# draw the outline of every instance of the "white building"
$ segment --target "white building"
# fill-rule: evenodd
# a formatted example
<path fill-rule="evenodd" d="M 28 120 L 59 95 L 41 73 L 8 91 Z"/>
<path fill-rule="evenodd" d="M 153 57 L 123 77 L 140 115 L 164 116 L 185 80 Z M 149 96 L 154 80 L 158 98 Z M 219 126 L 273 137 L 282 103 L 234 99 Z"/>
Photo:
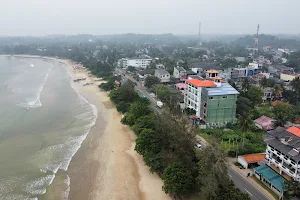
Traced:
<path fill-rule="evenodd" d="M 196 111 L 196 116 L 200 117 L 201 115 L 201 102 L 202 88 L 205 87 L 216 87 L 216 83 L 213 81 L 209 80 L 191 79 L 187 79 L 186 82 L 187 87 L 186 90 L 184 100 L 186 108 L 188 108 L 192 109 Z"/>
<path fill-rule="evenodd" d="M 238 62 L 245 62 L 246 60 L 246 58 L 244 57 L 234 57 L 234 59 Z"/>
<path fill-rule="evenodd" d="M 144 69 L 148 67 L 150 64 L 152 60 L 151 58 L 130 58 L 132 59 L 127 59 L 126 66 L 126 67 L 131 66 L 137 68 L 144 68 Z"/>
<path fill-rule="evenodd" d="M 170 73 L 164 69 L 156 69 L 155 72 L 155 76 L 159 78 L 161 82 L 161 83 L 165 83 L 170 82 Z"/>
<path fill-rule="evenodd" d="M 300 153 L 299 155 L 300 147 L 300 129 L 294 126 L 286 130 L 282 127 L 278 127 L 274 130 L 269 133 L 265 139 L 266 144 L 267 142 L 266 155 L 266 159 L 268 160 L 268 164 L 272 169 L 276 168 L 283 177 L 287 175 L 296 181 L 300 181 Z"/>
<path fill-rule="evenodd" d="M 123 58 L 118 61 L 118 67 L 125 68 L 129 67 L 130 66 L 137 68 L 143 68 L 143 69 L 147 68 L 150 64 L 152 60 L 151 58 L 145 57 L 137 57 L 135 58 Z"/>
<path fill-rule="evenodd" d="M 187 74 L 185 69 L 181 67 L 174 67 L 173 74 L 174 77 L 178 79 L 184 79 L 182 80 L 186 79 L 186 76 Z"/>

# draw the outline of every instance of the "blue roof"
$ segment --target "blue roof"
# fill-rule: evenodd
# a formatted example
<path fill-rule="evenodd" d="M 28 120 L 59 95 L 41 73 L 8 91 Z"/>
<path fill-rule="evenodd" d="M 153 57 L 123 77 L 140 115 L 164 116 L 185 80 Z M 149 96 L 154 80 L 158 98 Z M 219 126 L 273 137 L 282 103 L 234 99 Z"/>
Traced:
<path fill-rule="evenodd" d="M 258 172 L 260 174 L 266 179 L 274 186 L 281 191 L 283 191 L 283 184 L 285 181 L 285 179 L 271 168 L 265 164 L 258 167 L 254 168 L 254 171 Z"/>
<path fill-rule="evenodd" d="M 208 96 L 224 95 L 228 95 L 239 94 L 239 92 L 228 83 L 222 83 L 220 87 L 218 87 L 206 88 L 208 92 Z"/>

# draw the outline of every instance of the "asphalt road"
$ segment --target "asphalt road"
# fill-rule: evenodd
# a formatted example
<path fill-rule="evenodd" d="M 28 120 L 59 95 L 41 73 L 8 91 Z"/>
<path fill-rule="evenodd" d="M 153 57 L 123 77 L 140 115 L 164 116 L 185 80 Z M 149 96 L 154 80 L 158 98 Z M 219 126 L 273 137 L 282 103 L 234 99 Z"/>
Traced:
<path fill-rule="evenodd" d="M 136 87 L 135 85 L 135 89 L 139 95 L 139 96 L 144 97 L 148 99 L 149 99 L 150 103 L 150 107 L 156 112 L 160 114 L 162 114 L 163 110 L 162 108 L 157 107 L 157 100 L 155 98 L 151 97 L 149 93 L 147 92 L 145 88 L 139 85 L 139 82 L 138 82 L 131 77 L 125 73 L 126 72 L 120 69 L 117 69 L 117 72 L 122 75 L 123 82 L 126 82 L 128 79 L 138 84 L 137 85 Z"/>
<path fill-rule="evenodd" d="M 239 188 L 242 192 L 247 193 L 248 193 L 251 199 L 254 200 L 273 200 L 267 196 L 262 192 L 255 186 L 247 180 L 247 178 L 240 174 L 231 167 L 228 168 L 228 173 L 231 179 L 234 183 L 237 188 Z"/>

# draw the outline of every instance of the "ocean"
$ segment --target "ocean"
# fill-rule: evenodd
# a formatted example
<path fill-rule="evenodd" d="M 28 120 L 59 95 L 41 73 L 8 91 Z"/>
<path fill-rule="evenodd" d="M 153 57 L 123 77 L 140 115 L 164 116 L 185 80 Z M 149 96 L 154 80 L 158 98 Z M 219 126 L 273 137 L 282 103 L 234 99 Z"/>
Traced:
<path fill-rule="evenodd" d="M 70 84 L 72 78 L 68 74 L 65 65 L 57 61 L 44 59 L 27 58 L 11 56 L 12 57 L 0 57 L 0 200 L 46 200 L 49 192 L 50 185 L 55 181 L 59 190 L 55 190 L 55 199 L 59 200 L 68 199 L 70 179 L 68 175 L 68 167 L 71 160 L 92 127 L 95 123 L 97 116 L 97 112 L 96 108 L 77 92 Z"/>

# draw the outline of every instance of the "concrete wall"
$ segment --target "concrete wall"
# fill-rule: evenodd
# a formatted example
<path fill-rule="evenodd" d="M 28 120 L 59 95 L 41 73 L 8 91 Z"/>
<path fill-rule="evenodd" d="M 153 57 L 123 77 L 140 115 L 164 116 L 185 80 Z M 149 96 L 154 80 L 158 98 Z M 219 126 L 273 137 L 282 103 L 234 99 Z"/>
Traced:
<path fill-rule="evenodd" d="M 280 75 L 280 79 L 284 81 L 290 81 L 294 80 L 297 76 L 293 75 L 285 74 L 281 73 Z"/>

